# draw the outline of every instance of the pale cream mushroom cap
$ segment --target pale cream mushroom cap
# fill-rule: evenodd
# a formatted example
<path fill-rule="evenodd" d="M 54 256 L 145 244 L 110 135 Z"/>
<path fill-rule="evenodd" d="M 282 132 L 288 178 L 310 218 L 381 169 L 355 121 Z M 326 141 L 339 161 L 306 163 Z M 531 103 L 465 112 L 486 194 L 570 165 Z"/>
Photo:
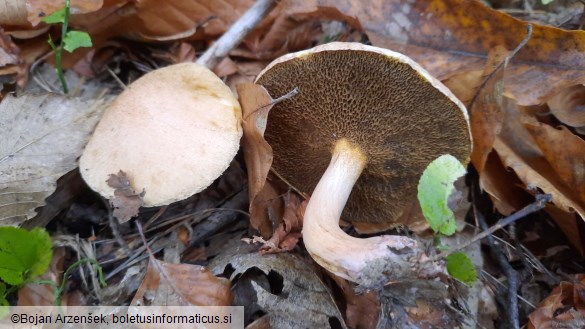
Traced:
<path fill-rule="evenodd" d="M 110 174 L 116 174 L 121 170 L 127 174 L 134 189 L 138 192 L 145 191 L 144 206 L 160 206 L 184 199 L 204 189 L 223 173 L 237 152 L 242 133 L 241 122 L 241 110 L 238 102 L 230 90 L 215 74 L 205 67 L 194 63 L 181 63 L 150 72 L 134 82 L 116 99 L 106 111 L 96 128 L 80 159 L 80 169 L 82 176 L 89 186 L 106 198 L 113 198 L 114 190 L 106 182 Z"/>

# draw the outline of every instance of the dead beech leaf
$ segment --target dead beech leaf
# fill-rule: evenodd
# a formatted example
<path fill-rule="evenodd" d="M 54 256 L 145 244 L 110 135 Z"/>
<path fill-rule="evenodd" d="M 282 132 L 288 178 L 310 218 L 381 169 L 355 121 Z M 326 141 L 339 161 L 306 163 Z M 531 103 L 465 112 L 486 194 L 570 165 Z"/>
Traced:
<path fill-rule="evenodd" d="M 571 189 L 573 193 L 583 206 L 585 204 L 585 173 L 583 166 L 583 162 L 585 158 L 585 141 L 571 132 L 565 127 L 561 127 L 557 129 L 542 123 L 532 121 L 524 124 L 525 128 L 529 131 L 542 152 L 544 157 L 551 165 L 564 184 Z"/>
<path fill-rule="evenodd" d="M 41 1 L 35 0 L 26 0 L 26 6 L 28 21 L 34 26 L 40 23 L 44 17 L 64 8 L 64 0 L 45 0 Z M 103 0 L 70 0 L 70 11 L 71 15 L 89 13 L 99 10 L 103 4 Z"/>
<path fill-rule="evenodd" d="M 276 228 L 269 240 L 265 240 L 260 237 L 255 237 L 251 242 L 259 242 L 264 244 L 260 248 L 261 254 L 278 253 L 292 250 L 297 244 L 301 236 L 302 222 L 305 207 L 308 201 L 301 201 L 300 197 L 293 193 L 289 193 L 286 200 L 284 213 L 282 217 L 282 221 Z"/>
<path fill-rule="evenodd" d="M 193 34 L 201 23 L 206 35 L 215 36 L 220 35 L 230 27 L 232 23 L 240 17 L 254 2 L 250 0 L 209 0 L 205 1 L 175 0 L 166 1 L 162 3 L 156 0 L 138 0 L 136 3 L 136 22 L 135 29 L 140 35 L 151 38 L 176 35 L 189 31 Z"/>
<path fill-rule="evenodd" d="M 52 287 L 46 284 L 28 283 L 18 290 L 18 306 L 55 306 L 55 298 Z M 50 266 L 42 276 L 37 279 L 44 280 L 55 282 L 57 284 L 61 284 L 61 277 L 64 270 L 65 247 L 59 247 L 54 249 L 54 251 Z"/>
<path fill-rule="evenodd" d="M 0 26 L 0 67 L 10 65 L 14 65 L 19 63 L 19 56 L 20 49 L 14 43 L 9 36 L 5 34 L 3 29 Z"/>
<path fill-rule="evenodd" d="M 113 215 L 122 223 L 126 222 L 132 218 L 137 216 L 139 212 L 139 208 L 144 204 L 143 198 L 146 192 L 143 190 L 142 192 L 138 193 L 134 190 L 128 177 L 121 169 L 118 174 L 111 174 L 107 180 L 107 184 L 114 189 L 114 197 L 109 202 L 113 209 Z"/>
<path fill-rule="evenodd" d="M 539 304 L 534 312 L 529 316 L 528 329 L 561 328 L 583 328 L 585 325 L 585 274 L 578 274 L 575 278 L 575 282 L 563 282 L 552 291 L 550 295 Z"/>
<path fill-rule="evenodd" d="M 211 272 L 202 266 L 189 264 L 172 264 L 160 261 L 151 256 L 146 275 L 141 285 L 133 299 L 130 305 L 137 306 L 227 306 L 231 305 L 233 298 L 230 289 L 230 281 L 214 276 Z"/>
<path fill-rule="evenodd" d="M 237 85 L 237 89 L 242 110 L 243 122 L 243 132 L 242 147 L 248 172 L 251 226 L 257 229 L 267 226 L 262 219 L 262 214 L 267 213 L 267 208 L 264 203 L 259 203 L 256 199 L 263 189 L 272 163 L 273 156 L 271 147 L 265 140 L 263 136 L 266 127 L 267 117 L 269 112 L 272 107 L 272 99 L 264 87 L 251 83 L 245 83 Z"/>
<path fill-rule="evenodd" d="M 25 1 L 19 0 L 3 0 L 0 4 L 0 25 L 27 25 L 27 12 L 26 5 Z"/>
<path fill-rule="evenodd" d="M 547 101 L 547 103 L 553 115 L 561 122 L 569 126 L 578 128 L 581 127 L 585 127 L 585 86 L 582 84 L 569 87 L 558 92 Z"/>
<path fill-rule="evenodd" d="M 504 88 L 504 74 L 507 64 L 511 52 L 503 47 L 497 46 L 490 51 L 483 74 L 484 79 L 478 84 L 479 88 L 469 104 L 468 109 L 470 113 L 470 125 L 473 138 L 473 148 L 471 158 L 472 163 L 481 176 L 488 154 L 492 151 L 494 142 L 501 129 L 503 121 L 503 114 L 501 110 L 504 100 L 502 93 Z"/>
<path fill-rule="evenodd" d="M 245 305 L 247 321 L 252 314 L 259 312 L 266 312 L 270 318 L 271 328 L 347 328 L 344 322 L 343 317 L 336 305 L 330 292 L 317 275 L 314 265 L 296 255 L 288 253 L 269 254 L 263 256 L 258 253 L 253 245 L 248 245 L 236 240 L 236 243 L 227 248 L 211 262 L 210 268 L 213 272 L 219 275 L 227 269 L 233 269 L 230 275 L 234 288 L 234 305 Z"/>
<path fill-rule="evenodd" d="M 525 184 L 510 170 L 505 167 L 496 152 L 493 152 L 488 155 L 482 174 L 479 176 L 480 188 L 489 194 L 496 209 L 502 214 L 507 216 L 519 209 L 530 203 L 533 199 L 524 189 Z"/>
<path fill-rule="evenodd" d="M 0 104 L 0 176 L 0 225 L 18 225 L 35 215 L 35 208 L 44 205 L 46 197 L 54 191 L 57 179 L 77 166 L 77 160 L 88 138 L 106 105 L 104 100 L 84 100 L 77 98 L 71 98 L 55 94 L 45 94 L 43 95 L 26 95 L 19 97 L 7 96 Z"/>
<path fill-rule="evenodd" d="M 391 49 L 404 53 L 417 61 L 439 80 L 443 80 L 463 71 L 482 71 L 488 51 L 499 45 L 512 50 L 525 38 L 528 23 L 487 7 L 478 0 L 438 0 L 406 2 L 398 0 L 361 2 L 349 0 L 315 0 L 305 1 L 285 0 L 283 4 L 287 13 L 292 14 L 310 13 L 315 15 L 323 14 L 335 7 L 343 16 L 336 19 L 348 21 L 355 17 L 362 25 L 373 45 Z M 585 31 L 568 31 L 552 27 L 533 24 L 532 38 L 516 56 L 507 69 L 506 88 L 506 95 L 515 99 L 521 105 L 530 105 L 544 102 L 550 95 L 569 86 L 585 82 Z"/>

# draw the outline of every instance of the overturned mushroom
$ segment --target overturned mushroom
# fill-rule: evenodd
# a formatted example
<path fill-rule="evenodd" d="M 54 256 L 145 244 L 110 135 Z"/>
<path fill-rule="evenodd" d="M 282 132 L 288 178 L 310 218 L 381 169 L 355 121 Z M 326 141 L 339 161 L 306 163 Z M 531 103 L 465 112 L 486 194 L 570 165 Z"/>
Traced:
<path fill-rule="evenodd" d="M 298 189 L 311 195 L 305 214 L 303 229 L 303 240 L 308 251 L 319 264 L 338 275 L 355 282 L 362 282 L 365 268 L 377 267 L 378 261 L 394 264 L 388 269 L 392 278 L 409 276 L 416 270 L 411 262 L 423 259 L 415 240 L 398 236 L 381 236 L 362 239 L 349 236 L 339 226 L 340 217 L 355 223 L 394 223 L 415 197 L 418 179 L 428 164 L 440 155 L 451 154 L 464 163 L 468 163 L 471 149 L 471 137 L 465 107 L 447 88 L 411 59 L 396 52 L 355 43 L 336 42 L 281 57 L 273 62 L 258 76 L 256 83 L 264 86 L 273 97 L 283 95 L 295 88 L 299 88 L 299 94 L 274 106 L 269 114 L 265 137 L 274 152 L 273 168 Z"/>
<path fill-rule="evenodd" d="M 194 63 L 184 63 L 170 66 L 150 72 L 134 82 L 114 100 L 101 119 L 80 160 L 80 172 L 88 185 L 105 197 L 111 199 L 115 190 L 106 183 L 110 174 L 117 174 L 121 169 L 128 175 L 133 187 L 138 191 L 145 190 L 144 206 L 165 205 L 188 197 L 206 188 L 226 169 L 239 148 L 239 141 L 242 134 L 240 106 L 230 89 L 213 73 L 205 67 Z"/>

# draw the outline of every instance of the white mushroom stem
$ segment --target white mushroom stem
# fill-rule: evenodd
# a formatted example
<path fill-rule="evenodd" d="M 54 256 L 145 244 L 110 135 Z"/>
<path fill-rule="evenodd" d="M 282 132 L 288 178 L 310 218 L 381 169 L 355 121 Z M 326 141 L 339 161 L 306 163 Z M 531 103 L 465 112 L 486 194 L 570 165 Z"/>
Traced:
<path fill-rule="evenodd" d="M 395 261 L 401 264 L 396 267 L 397 271 L 405 270 L 409 261 L 397 253 L 407 247 L 407 251 L 416 248 L 417 244 L 414 240 L 400 236 L 381 236 L 362 239 L 349 236 L 339 227 L 339 220 L 353 187 L 366 165 L 368 159 L 359 147 L 344 139 L 340 139 L 335 145 L 331 162 L 312 194 L 305 212 L 303 226 L 303 238 L 306 248 L 316 262 L 328 270 L 339 276 L 354 282 L 359 282 L 366 268 L 376 260 L 385 261 Z M 407 273 L 391 273 L 390 277 L 407 275 Z"/>

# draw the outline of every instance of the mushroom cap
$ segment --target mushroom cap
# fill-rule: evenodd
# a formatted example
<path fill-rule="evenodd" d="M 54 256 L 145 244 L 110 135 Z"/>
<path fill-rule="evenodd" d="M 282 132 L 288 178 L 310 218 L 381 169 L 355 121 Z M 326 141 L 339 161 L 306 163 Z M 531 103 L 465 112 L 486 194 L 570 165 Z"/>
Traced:
<path fill-rule="evenodd" d="M 353 189 L 342 215 L 343 219 L 358 224 L 393 224 L 416 197 L 418 181 L 423 171 L 431 161 L 443 154 L 451 154 L 465 164 L 469 163 L 472 143 L 467 113 L 463 104 L 440 82 L 407 56 L 388 50 L 356 43 L 334 42 L 296 53 L 286 55 L 272 62 L 256 79 L 256 83 L 264 86 L 272 97 L 280 97 L 298 86 L 299 94 L 274 105 L 269 114 L 265 135 L 274 152 L 273 168 L 299 190 L 310 195 L 330 162 L 335 142 L 344 138 L 359 146 L 367 158 L 367 164 Z"/>
<path fill-rule="evenodd" d="M 241 110 L 238 102 L 230 90 L 215 74 L 205 67 L 194 63 L 183 63 L 169 66 L 149 72 L 134 82 L 116 98 L 106 111 L 96 128 L 80 159 L 80 169 L 82 176 L 89 186 L 106 198 L 111 198 L 115 192 L 106 182 L 110 174 L 116 174 L 121 170 L 127 174 L 134 189 L 138 192 L 145 191 L 144 206 L 165 205 L 188 197 L 204 189 L 223 173 L 237 152 L 242 131 L 241 124 Z"/>

